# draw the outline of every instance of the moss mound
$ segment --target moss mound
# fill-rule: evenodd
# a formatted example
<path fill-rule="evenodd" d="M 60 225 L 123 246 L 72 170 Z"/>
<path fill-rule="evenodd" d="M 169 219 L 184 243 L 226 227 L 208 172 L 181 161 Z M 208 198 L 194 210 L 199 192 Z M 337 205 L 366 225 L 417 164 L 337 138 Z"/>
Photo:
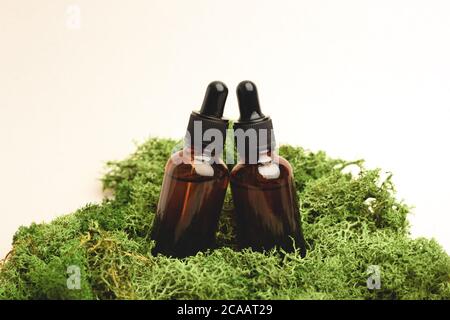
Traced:
<path fill-rule="evenodd" d="M 408 206 L 395 199 L 395 190 L 390 178 L 381 179 L 379 170 L 367 170 L 361 162 L 350 162 L 328 158 L 324 152 L 313 153 L 289 146 L 282 147 L 279 152 L 290 161 L 294 169 L 301 206 L 304 231 L 309 247 L 307 258 L 301 259 L 298 253 L 284 254 L 274 251 L 263 254 L 246 250 L 239 252 L 234 249 L 232 216 L 233 207 L 228 193 L 219 228 L 217 249 L 181 260 L 150 255 L 152 243 L 148 240 L 158 199 L 165 162 L 177 142 L 171 140 L 151 139 L 138 147 L 136 152 L 123 161 L 108 163 L 108 172 L 103 179 L 104 187 L 113 191 L 114 199 L 106 199 L 100 205 L 88 205 L 71 214 L 57 218 L 53 222 L 21 227 L 14 236 L 13 250 L 0 265 L 0 299 L 450 299 L 450 258 L 436 241 L 421 238 L 413 240 L 409 237 L 407 220 Z M 367 289 L 368 269 L 372 265 L 378 266 L 381 274 L 381 288 L 373 290 Z M 79 289 L 71 290 L 67 288 L 68 266 L 78 266 L 81 276 Z M 358 169 L 358 174 L 347 173 L 350 166 Z"/>

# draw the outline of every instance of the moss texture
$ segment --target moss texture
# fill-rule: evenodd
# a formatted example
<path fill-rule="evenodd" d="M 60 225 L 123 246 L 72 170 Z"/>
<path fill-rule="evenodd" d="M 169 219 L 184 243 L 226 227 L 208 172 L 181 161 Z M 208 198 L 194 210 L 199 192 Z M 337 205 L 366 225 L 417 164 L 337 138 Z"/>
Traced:
<path fill-rule="evenodd" d="M 324 152 L 313 153 L 289 146 L 280 147 L 280 154 L 287 158 L 293 166 L 301 207 L 304 231 L 309 247 L 307 258 L 301 259 L 298 253 L 284 254 L 274 251 L 262 254 L 247 250 L 235 251 L 232 220 L 233 206 L 228 192 L 219 228 L 217 248 L 182 260 L 150 255 L 152 244 L 149 238 L 160 190 L 165 163 L 177 142 L 171 140 L 151 139 L 138 146 L 137 151 L 125 160 L 108 163 L 108 170 L 103 179 L 104 187 L 115 195 L 101 204 L 89 204 L 75 212 L 58 218 L 50 223 L 34 224 L 19 229 L 13 238 L 13 251 L 0 263 L 0 299 L 450 299 L 450 258 L 436 241 L 422 238 L 410 239 L 407 220 L 408 206 L 396 199 L 394 187 L 389 176 L 381 179 L 380 171 L 365 169 L 362 161 L 352 162 L 328 158 Z M 67 268 L 71 265 L 79 266 L 81 273 L 80 290 L 67 289 Z M 373 291 L 367 288 L 368 268 L 372 265 L 379 266 L 381 273 L 381 288 Z M 350 167 L 359 172 L 351 174 Z"/>

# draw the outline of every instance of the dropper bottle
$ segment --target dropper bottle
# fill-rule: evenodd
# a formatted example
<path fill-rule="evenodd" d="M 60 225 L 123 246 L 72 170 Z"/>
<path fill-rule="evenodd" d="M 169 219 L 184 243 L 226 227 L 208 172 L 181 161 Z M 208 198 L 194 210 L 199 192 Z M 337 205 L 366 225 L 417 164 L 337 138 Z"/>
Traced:
<path fill-rule="evenodd" d="M 235 138 L 239 157 L 238 163 L 230 173 L 230 182 L 234 205 L 238 248 L 251 248 L 257 251 L 269 250 L 275 247 L 291 252 L 297 248 L 303 258 L 306 254 L 306 247 L 301 225 L 299 206 L 294 183 L 292 167 L 287 160 L 275 153 L 275 140 L 273 132 L 272 120 L 263 114 L 260 107 L 257 89 L 254 83 L 247 81 L 242 81 L 237 88 L 237 92 L 240 114 L 239 120 L 234 123 Z"/>
<path fill-rule="evenodd" d="M 173 154 L 166 164 L 165 172 L 152 233 L 152 238 L 155 242 L 153 254 L 159 253 L 174 257 L 183 258 L 214 247 L 215 241 L 215 235 L 228 183 L 229 175 L 227 167 L 221 159 L 228 121 L 222 118 L 228 90 L 224 83 L 216 81 L 209 84 L 207 88 L 202 106 L 199 112 L 192 112 L 189 121 L 183 149 Z"/>

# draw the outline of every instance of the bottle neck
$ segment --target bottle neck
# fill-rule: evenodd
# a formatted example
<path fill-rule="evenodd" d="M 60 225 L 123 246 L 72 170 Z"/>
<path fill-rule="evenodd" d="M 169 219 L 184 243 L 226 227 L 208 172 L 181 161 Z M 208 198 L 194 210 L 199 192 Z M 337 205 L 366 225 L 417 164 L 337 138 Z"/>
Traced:
<path fill-rule="evenodd" d="M 199 157 L 204 158 L 204 160 L 212 159 L 210 160 L 218 159 L 220 158 L 222 154 L 222 150 L 219 151 L 214 149 L 210 150 L 206 148 L 202 147 L 198 147 L 193 145 L 189 143 L 185 143 L 183 150 L 184 156 L 188 156 L 192 159 Z"/>
<path fill-rule="evenodd" d="M 242 164 L 262 164 L 266 163 L 273 162 L 275 158 L 275 153 L 273 150 L 269 149 L 263 149 L 265 150 L 260 150 L 251 152 L 247 152 L 244 154 L 239 153 L 239 162 Z"/>

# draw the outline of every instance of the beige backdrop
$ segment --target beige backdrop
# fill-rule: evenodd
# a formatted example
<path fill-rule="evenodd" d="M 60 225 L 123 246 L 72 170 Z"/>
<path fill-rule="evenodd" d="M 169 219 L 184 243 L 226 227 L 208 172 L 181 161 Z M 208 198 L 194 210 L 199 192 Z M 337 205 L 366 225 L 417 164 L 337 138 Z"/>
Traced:
<path fill-rule="evenodd" d="M 9 250 L 13 232 L 21 225 L 48 220 L 101 198 L 100 178 L 105 160 L 122 158 L 133 150 L 133 140 L 141 141 L 151 135 L 182 138 L 190 111 L 201 103 L 206 85 L 212 80 L 224 80 L 231 90 L 225 113 L 230 119 L 238 116 L 234 88 L 240 80 L 251 79 L 258 85 L 263 111 L 272 116 L 279 141 L 301 145 L 314 150 L 325 149 L 333 156 L 367 159 L 370 167 L 378 166 L 394 172 L 400 196 L 416 207 L 412 219 L 413 235 L 435 236 L 450 252 L 449 224 L 450 220 L 449 154 L 450 118 L 450 3 L 446 1 L 381 0 L 373 1 L 262 1 L 258 0 L 234 1 L 198 0 L 184 1 L 38 0 L 0 0 L 0 256 Z"/>

